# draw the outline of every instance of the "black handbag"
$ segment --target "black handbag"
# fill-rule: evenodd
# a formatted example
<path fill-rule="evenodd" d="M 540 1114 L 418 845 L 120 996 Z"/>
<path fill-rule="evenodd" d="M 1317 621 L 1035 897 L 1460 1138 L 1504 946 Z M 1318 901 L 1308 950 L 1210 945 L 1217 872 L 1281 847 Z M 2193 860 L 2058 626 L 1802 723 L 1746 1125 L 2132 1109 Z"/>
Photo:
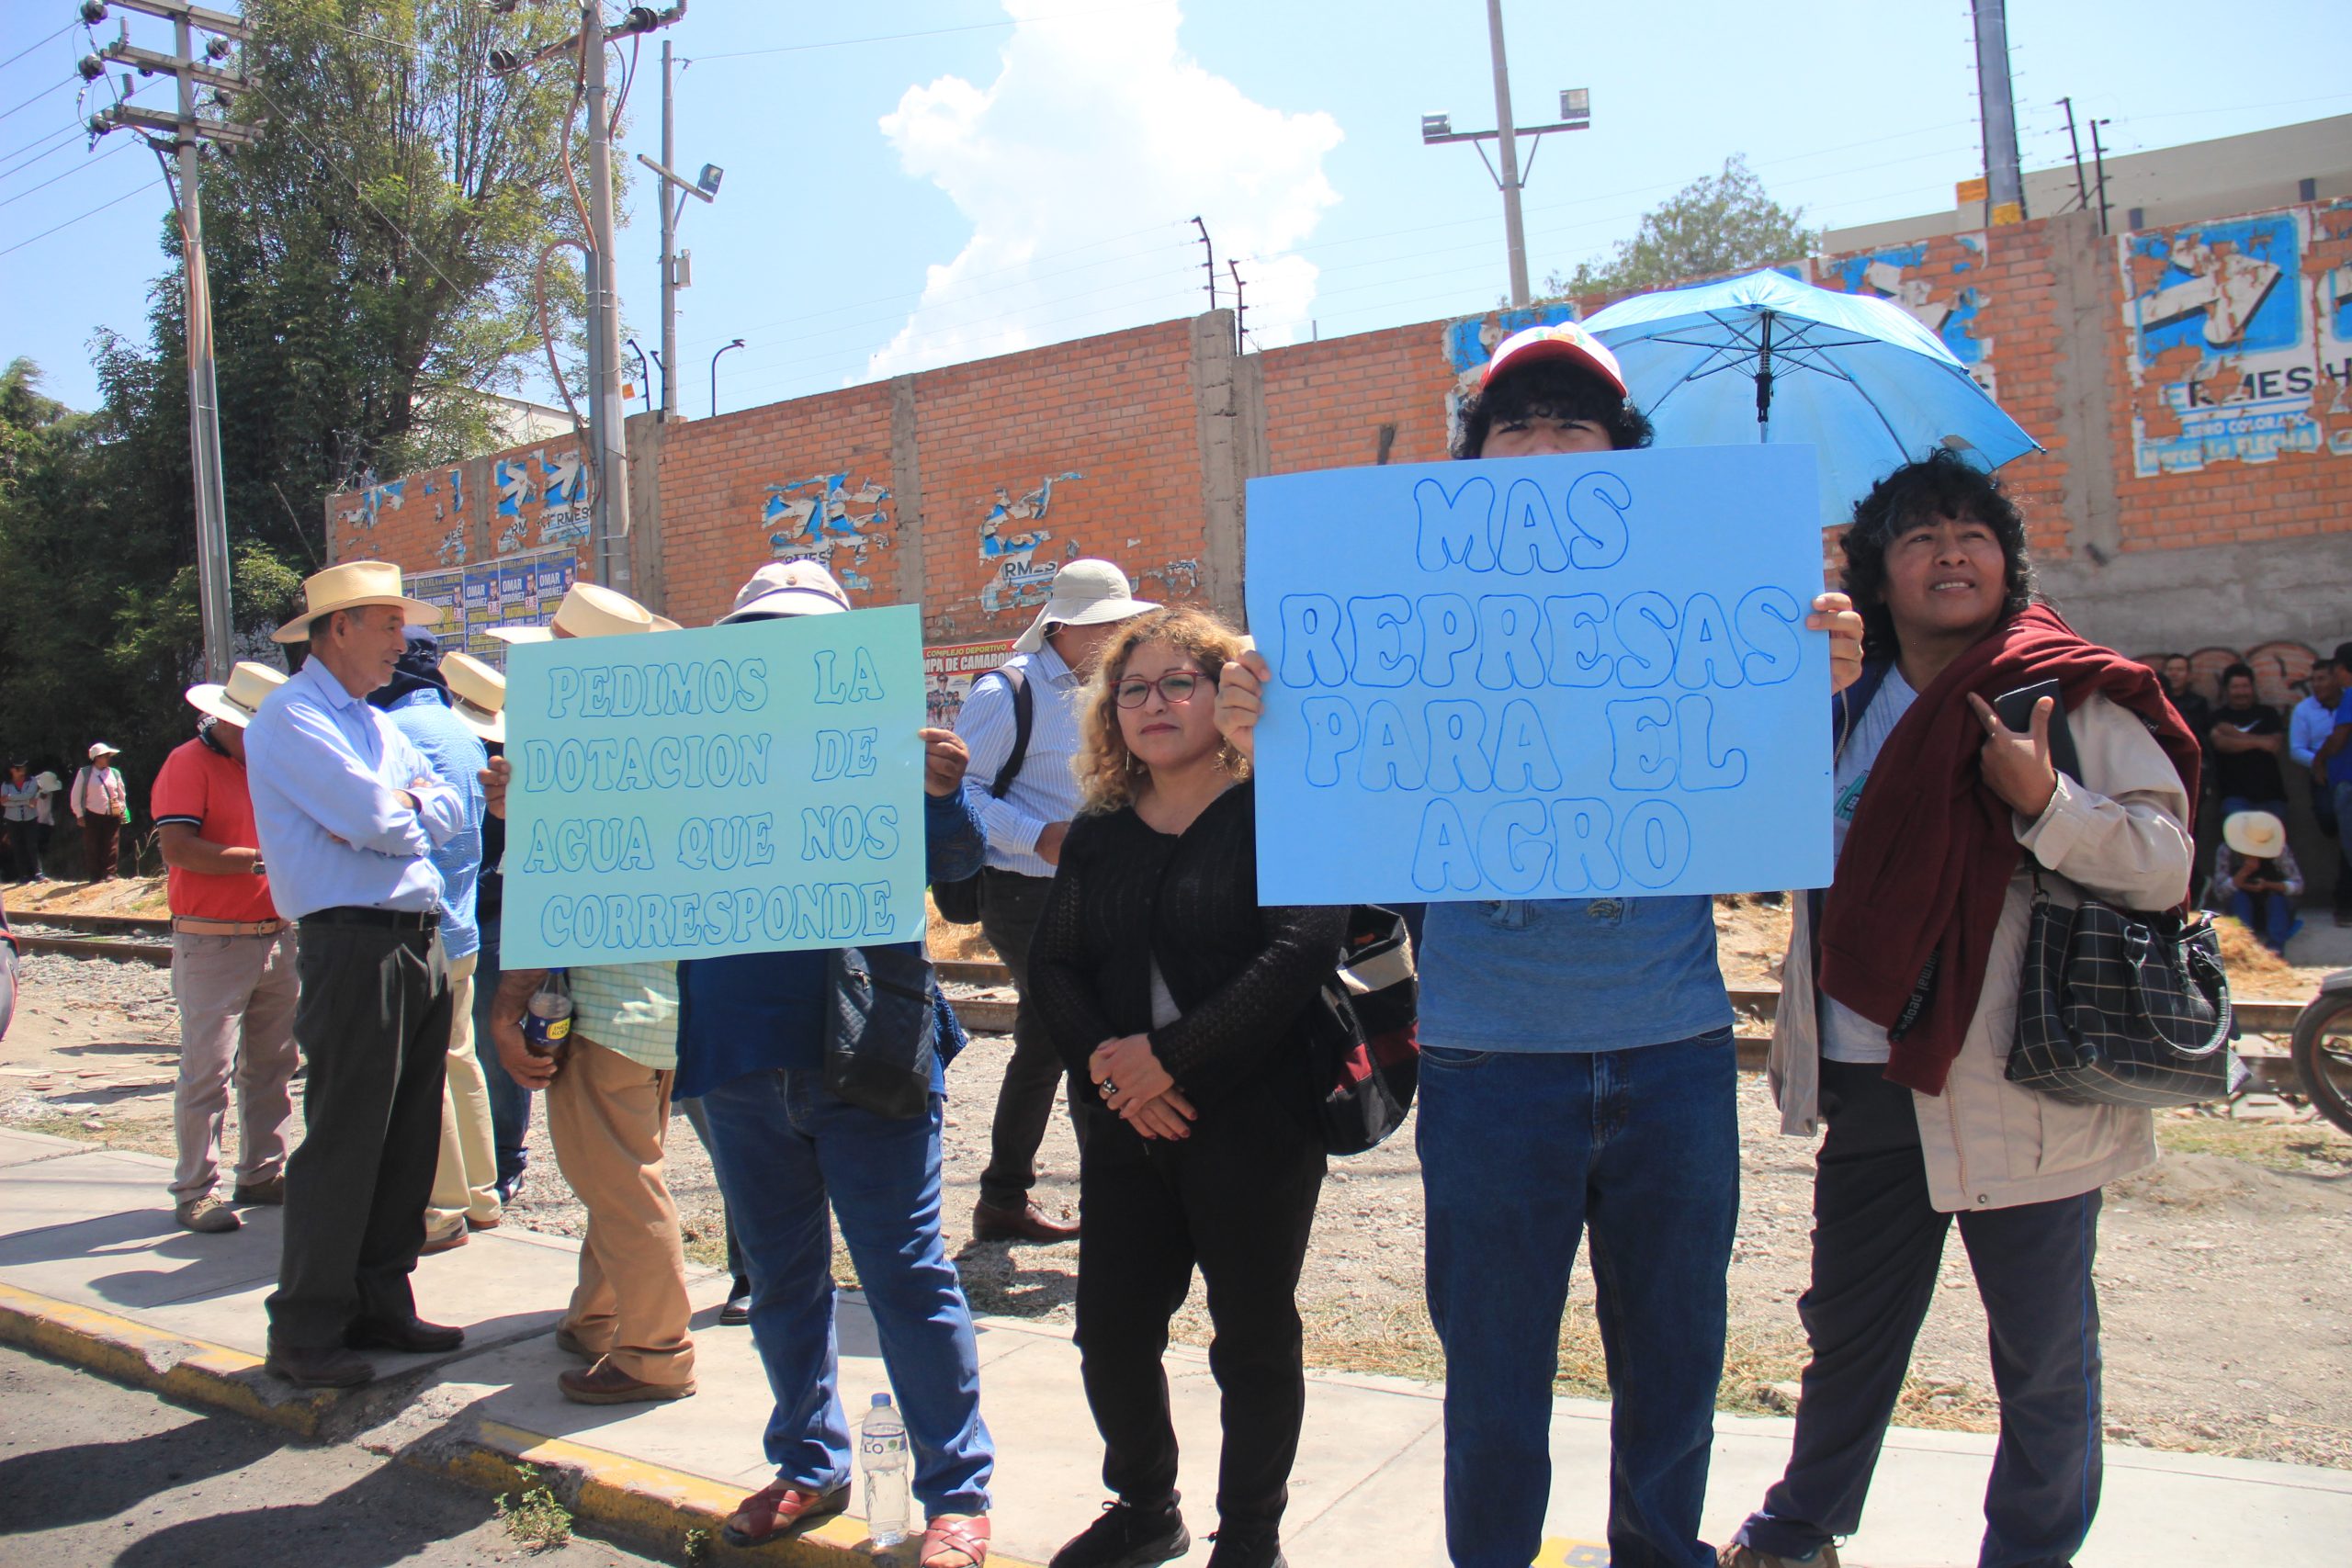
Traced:
<path fill-rule="evenodd" d="M 828 1011 L 824 1052 L 824 1087 L 842 1100 L 886 1119 L 906 1119 L 927 1111 L 933 1087 L 938 1032 L 933 966 L 926 955 L 892 947 L 835 949 L 829 956 Z"/>
<path fill-rule="evenodd" d="M 2233 1010 L 2217 934 L 2209 917 L 2123 910 L 2091 897 L 2072 910 L 2052 900 L 2038 871 L 2018 1007 L 2017 1037 L 2006 1064 L 2007 1079 L 2070 1102 L 2154 1108 L 2199 1104 L 2226 1098 L 2232 1071 Z"/>
<path fill-rule="evenodd" d="M 993 798 L 1002 799 L 1024 764 L 1033 724 L 1033 696 L 1021 670 L 1004 667 L 991 672 L 1001 676 L 1011 688 L 1014 703 L 1015 738 L 1012 750 L 991 783 L 989 792 Z M 970 925 L 980 921 L 980 872 L 967 877 L 930 884 L 931 898 L 942 919 L 953 924 Z"/>
<path fill-rule="evenodd" d="M 1418 981 L 1414 953 L 1403 917 L 1376 905 L 1351 908 L 1347 936 L 1331 977 L 1318 992 L 1307 1014 L 1308 1066 L 1318 1110 L 1317 1127 L 1328 1153 L 1342 1156 L 1362 1153 L 1380 1144 L 1402 1123 L 1413 1102 L 1418 1082 Z"/>

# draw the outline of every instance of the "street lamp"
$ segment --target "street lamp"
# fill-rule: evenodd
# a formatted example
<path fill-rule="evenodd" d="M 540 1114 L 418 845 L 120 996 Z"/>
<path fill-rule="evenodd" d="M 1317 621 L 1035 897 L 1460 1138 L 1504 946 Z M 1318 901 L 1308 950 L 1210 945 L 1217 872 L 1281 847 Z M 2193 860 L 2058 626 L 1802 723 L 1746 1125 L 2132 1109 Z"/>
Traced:
<path fill-rule="evenodd" d="M 718 359 L 727 352 L 745 346 L 745 341 L 739 337 L 724 345 L 712 355 L 710 372 L 711 400 L 711 414 L 714 418 L 718 411 L 717 395 L 717 371 Z"/>
<path fill-rule="evenodd" d="M 1566 88 L 1559 93 L 1560 121 L 1535 127 L 1515 127 L 1511 110 L 1500 0 L 1488 0 L 1487 6 L 1498 123 L 1496 130 L 1455 132 L 1447 113 L 1426 114 L 1421 117 L 1421 136 L 1425 146 L 1457 141 L 1497 141 L 1499 165 L 1487 159 L 1483 145 L 1476 148 L 1503 197 L 1512 305 L 1524 308 L 1531 300 L 1520 197 L 1535 152 L 1531 149 L 1526 170 L 1518 162 L 1517 141 L 1521 134 L 1539 140 L 1548 132 L 1584 130 L 1589 126 L 1589 90 Z"/>

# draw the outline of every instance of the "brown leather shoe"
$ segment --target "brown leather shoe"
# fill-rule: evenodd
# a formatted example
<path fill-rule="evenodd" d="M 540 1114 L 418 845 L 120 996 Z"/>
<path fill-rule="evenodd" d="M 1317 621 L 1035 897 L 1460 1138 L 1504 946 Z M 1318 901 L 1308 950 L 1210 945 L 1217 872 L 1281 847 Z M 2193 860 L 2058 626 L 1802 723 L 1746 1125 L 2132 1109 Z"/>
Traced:
<path fill-rule="evenodd" d="M 382 1349 L 403 1353 L 438 1353 L 459 1349 L 465 1341 L 462 1327 L 435 1325 L 413 1316 L 402 1321 L 364 1317 L 354 1321 L 345 1329 L 345 1344 L 351 1349 Z"/>
<path fill-rule="evenodd" d="M 589 1368 L 569 1370 L 559 1376 L 559 1388 L 564 1397 L 578 1404 L 599 1404 L 666 1401 L 692 1396 L 697 1390 L 692 1379 L 679 1384 L 660 1384 L 639 1380 L 623 1371 L 606 1356 Z"/>
<path fill-rule="evenodd" d="M 264 1363 L 264 1369 L 300 1387 L 340 1388 L 359 1386 L 374 1380 L 375 1371 L 366 1359 L 341 1348 L 307 1348 L 283 1346 L 272 1341 Z"/>
<path fill-rule="evenodd" d="M 746 1498 L 722 1525 L 721 1535 L 728 1544 L 748 1548 L 782 1536 L 798 1533 L 844 1511 L 851 1497 L 848 1485 L 821 1495 L 792 1483 L 778 1481 Z"/>
<path fill-rule="evenodd" d="M 1835 1545 L 1826 1543 L 1812 1555 L 1801 1558 L 1792 1558 L 1764 1552 L 1742 1543 L 1735 1542 L 1718 1548 L 1718 1568 L 1841 1568 Z"/>
<path fill-rule="evenodd" d="M 282 1175 L 253 1183 L 238 1183 L 233 1190 L 233 1202 L 243 1205 L 283 1206 L 285 1182 Z"/>
<path fill-rule="evenodd" d="M 203 1234 L 220 1234 L 236 1231 L 242 1227 L 242 1219 L 213 1194 L 207 1195 L 179 1203 L 175 1208 L 175 1220 L 184 1229 Z"/>
<path fill-rule="evenodd" d="M 429 1236 L 421 1248 L 419 1256 L 428 1256 L 448 1251 L 469 1244 L 469 1235 L 466 1226 L 461 1221 L 453 1230 L 439 1236 Z"/>
<path fill-rule="evenodd" d="M 978 1242 L 1020 1242 L 1049 1244 L 1076 1240 L 1081 1231 L 1079 1223 L 1064 1224 L 1047 1217 L 1035 1201 L 1024 1200 L 1018 1208 L 991 1205 L 984 1201 L 976 1204 L 973 1213 L 973 1236 Z"/>
<path fill-rule="evenodd" d="M 574 1330 L 560 1325 L 554 1330 L 553 1340 L 559 1349 L 587 1361 L 595 1362 L 604 1353 L 592 1348 L 578 1337 Z"/>

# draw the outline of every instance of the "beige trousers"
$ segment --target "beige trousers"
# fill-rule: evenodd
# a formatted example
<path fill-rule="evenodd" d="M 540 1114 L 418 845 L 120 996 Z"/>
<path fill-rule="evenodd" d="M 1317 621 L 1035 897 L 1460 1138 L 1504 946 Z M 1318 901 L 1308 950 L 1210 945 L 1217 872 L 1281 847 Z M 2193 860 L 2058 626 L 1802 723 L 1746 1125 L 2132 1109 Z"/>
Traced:
<path fill-rule="evenodd" d="M 642 1382 L 673 1386 L 691 1381 L 695 1363 L 678 1213 L 665 1185 L 664 1159 L 673 1071 L 650 1068 L 575 1034 L 567 1056 L 547 1093 L 548 1124 L 559 1168 L 588 1212 L 578 1283 L 562 1324 L 589 1351 L 608 1357 L 621 1371 Z"/>
<path fill-rule="evenodd" d="M 452 1014 L 444 1092 L 439 1156 L 425 1218 L 427 1237 L 440 1237 L 469 1220 L 480 1225 L 494 1223 L 503 1208 L 495 1190 L 495 1155 L 486 1079 L 476 1054 L 472 1010 L 474 978 L 479 954 L 469 954 L 447 964 Z"/>
<path fill-rule="evenodd" d="M 181 1017 L 181 1053 L 174 1103 L 177 1159 L 170 1190 L 175 1204 L 204 1197 L 215 1189 L 232 1069 L 237 1088 L 241 1153 L 234 1178 L 243 1185 L 265 1181 L 281 1175 L 287 1153 L 287 1128 L 292 1111 L 291 1079 L 300 1062 L 292 1030 L 298 990 L 295 931 L 288 930 L 275 936 L 216 936 L 174 933 L 171 986 Z"/>

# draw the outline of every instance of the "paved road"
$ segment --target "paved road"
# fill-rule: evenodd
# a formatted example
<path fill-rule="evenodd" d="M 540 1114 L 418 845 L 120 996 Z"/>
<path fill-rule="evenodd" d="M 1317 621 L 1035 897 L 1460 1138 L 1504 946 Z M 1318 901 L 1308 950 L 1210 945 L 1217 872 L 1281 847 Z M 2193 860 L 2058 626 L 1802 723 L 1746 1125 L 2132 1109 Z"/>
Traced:
<path fill-rule="evenodd" d="M 477 1568 L 531 1558 L 498 1518 L 487 1495 L 348 1447 L 309 1448 L 266 1426 L 226 1415 L 198 1415 L 92 1375 L 0 1347 L 0 1565 L 48 1568 L 249 1568 L 297 1562 L 347 1568 Z M 569 1548 L 540 1560 L 561 1568 L 635 1568 L 656 1561 L 576 1537 Z"/>

